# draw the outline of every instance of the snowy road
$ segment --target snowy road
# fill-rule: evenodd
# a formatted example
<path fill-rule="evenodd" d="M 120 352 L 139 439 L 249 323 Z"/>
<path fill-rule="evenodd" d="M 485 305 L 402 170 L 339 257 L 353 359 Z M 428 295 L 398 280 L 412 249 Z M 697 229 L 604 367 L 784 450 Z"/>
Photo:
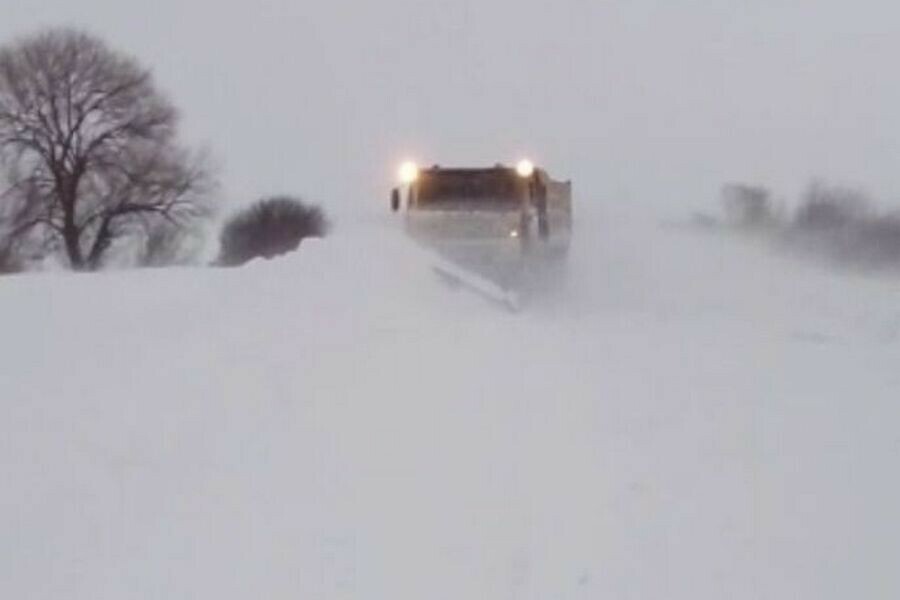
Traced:
<path fill-rule="evenodd" d="M 513 315 L 441 282 L 416 250 L 385 219 L 346 224 L 325 242 L 305 244 L 296 256 L 237 270 L 186 270 L 6 278 L 0 284 L 0 594 L 13 598 L 331 598 L 404 599 L 888 598 L 900 595 L 893 559 L 900 554 L 900 485 L 892 474 L 900 454 L 900 283 L 792 261 L 744 241 L 617 215 L 582 214 L 565 287 Z"/>

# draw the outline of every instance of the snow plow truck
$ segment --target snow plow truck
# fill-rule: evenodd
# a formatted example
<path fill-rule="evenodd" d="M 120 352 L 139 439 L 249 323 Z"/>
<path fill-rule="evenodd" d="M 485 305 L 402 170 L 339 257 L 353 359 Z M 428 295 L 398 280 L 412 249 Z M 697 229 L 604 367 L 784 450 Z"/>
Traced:
<path fill-rule="evenodd" d="M 402 164 L 399 175 L 401 185 L 392 191 L 391 206 L 394 212 L 406 208 L 406 229 L 413 237 L 432 244 L 453 243 L 499 246 L 510 252 L 521 254 L 536 252 L 544 254 L 564 255 L 568 250 L 572 228 L 572 183 L 553 180 L 545 170 L 536 167 L 529 161 L 522 161 L 515 167 L 497 165 L 491 168 L 444 168 L 437 166 L 421 170 L 412 163 Z"/>
<path fill-rule="evenodd" d="M 535 273 L 553 269 L 567 256 L 572 232 L 572 182 L 554 180 L 547 172 L 526 159 L 512 167 L 500 164 L 489 168 L 446 168 L 439 166 L 421 169 L 411 162 L 404 163 L 399 170 L 399 186 L 392 190 L 390 204 L 394 212 L 404 211 L 406 233 L 423 245 L 432 249 L 446 262 L 438 269 L 470 285 L 474 277 L 486 278 L 485 286 L 498 286 L 503 298 L 518 294 Z"/>

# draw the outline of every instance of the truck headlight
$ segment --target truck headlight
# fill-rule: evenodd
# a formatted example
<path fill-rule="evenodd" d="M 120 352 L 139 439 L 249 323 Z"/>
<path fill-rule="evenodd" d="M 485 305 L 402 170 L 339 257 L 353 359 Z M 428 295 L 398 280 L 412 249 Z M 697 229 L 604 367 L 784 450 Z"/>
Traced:
<path fill-rule="evenodd" d="M 419 169 L 415 162 L 407 161 L 400 165 L 398 172 L 398 178 L 401 184 L 405 185 L 409 185 L 413 183 L 418 179 L 419 173 Z"/>
<path fill-rule="evenodd" d="M 516 170 L 519 176 L 523 178 L 528 178 L 532 176 L 535 170 L 535 166 L 532 161 L 526 159 L 522 159 L 517 165 Z"/>

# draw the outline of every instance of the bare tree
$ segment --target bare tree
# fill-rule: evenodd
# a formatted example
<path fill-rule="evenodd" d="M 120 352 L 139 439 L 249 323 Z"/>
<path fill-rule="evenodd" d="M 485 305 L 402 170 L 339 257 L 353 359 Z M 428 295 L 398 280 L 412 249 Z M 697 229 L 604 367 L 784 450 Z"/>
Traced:
<path fill-rule="evenodd" d="M 175 140 L 177 113 L 168 100 L 156 90 L 150 73 L 130 58 L 111 51 L 103 42 L 87 34 L 71 29 L 52 29 L 0 48 L 0 161 L 9 187 L 0 196 L 7 232 L 15 244 L 37 246 L 44 254 L 61 251 L 74 270 L 98 269 L 114 241 L 165 219 L 176 225 L 193 219 L 203 213 L 203 198 L 211 183 L 202 158 L 179 147 Z"/>

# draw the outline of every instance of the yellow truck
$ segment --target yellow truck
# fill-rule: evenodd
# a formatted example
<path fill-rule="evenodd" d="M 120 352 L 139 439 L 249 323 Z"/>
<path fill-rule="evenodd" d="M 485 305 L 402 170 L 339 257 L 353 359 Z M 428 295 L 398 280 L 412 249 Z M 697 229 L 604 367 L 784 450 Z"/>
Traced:
<path fill-rule="evenodd" d="M 563 256 L 568 251 L 572 230 L 572 182 L 556 181 L 544 170 L 525 160 L 513 167 L 499 165 L 489 168 L 445 168 L 437 166 L 419 170 L 413 163 L 405 163 L 400 170 L 401 185 L 392 191 L 391 205 L 394 212 L 406 208 L 407 231 L 415 238 L 430 244 L 484 245 L 485 249 L 526 255 L 533 252 Z"/>
<path fill-rule="evenodd" d="M 391 191 L 391 209 L 396 212 L 403 211 L 406 232 L 414 239 L 433 250 L 447 262 L 441 271 L 453 270 L 457 279 L 485 278 L 503 290 L 520 289 L 526 279 L 534 279 L 534 273 L 557 263 L 567 255 L 572 234 L 572 184 L 568 181 L 558 181 L 529 161 L 523 160 L 513 167 L 500 164 L 487 168 L 445 168 L 437 165 L 421 169 L 411 162 L 404 163 L 399 170 L 399 185 Z"/>

